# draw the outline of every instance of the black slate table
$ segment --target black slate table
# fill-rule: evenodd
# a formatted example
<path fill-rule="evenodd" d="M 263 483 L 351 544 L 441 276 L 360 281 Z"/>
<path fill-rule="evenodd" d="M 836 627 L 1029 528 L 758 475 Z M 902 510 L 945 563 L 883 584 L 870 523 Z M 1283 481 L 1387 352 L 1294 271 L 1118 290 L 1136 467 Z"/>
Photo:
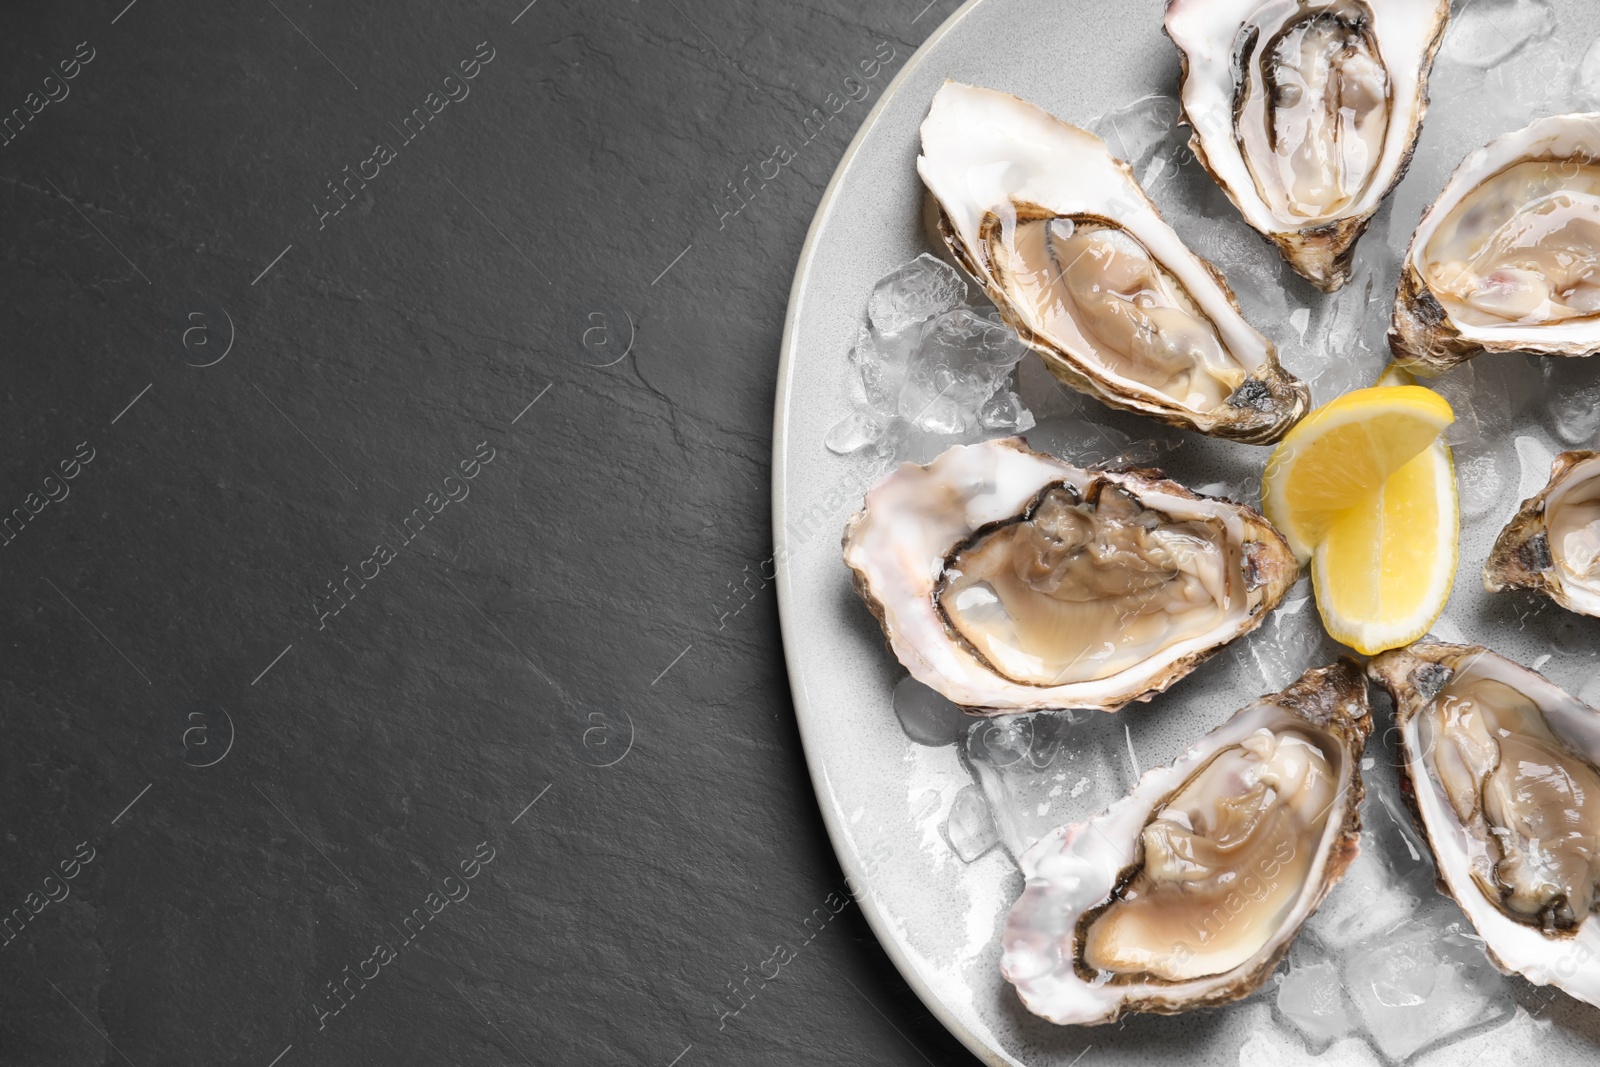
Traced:
<path fill-rule="evenodd" d="M 847 897 L 809 785 L 783 666 L 770 571 L 770 429 L 781 328 L 796 258 L 823 185 L 881 89 L 956 0 L 755 4 L 713 0 L 316 4 L 301 0 L 15 0 L 0 7 L 0 256 L 6 372 L 0 398 L 0 639 L 0 1064 L 161 1064 L 941 1064 L 973 1061 L 907 990 Z M 857 100 L 844 81 L 875 56 L 881 69 Z"/>

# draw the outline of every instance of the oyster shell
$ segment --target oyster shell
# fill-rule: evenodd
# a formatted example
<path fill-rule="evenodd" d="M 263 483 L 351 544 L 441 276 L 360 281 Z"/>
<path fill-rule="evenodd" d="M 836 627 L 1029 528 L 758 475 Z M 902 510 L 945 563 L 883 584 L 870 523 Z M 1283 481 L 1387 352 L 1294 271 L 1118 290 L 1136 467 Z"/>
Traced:
<path fill-rule="evenodd" d="M 1556 457 L 1548 485 L 1523 504 L 1499 535 L 1483 569 L 1484 586 L 1490 593 L 1525 587 L 1544 593 L 1570 611 L 1600 617 L 1600 453 L 1589 451 L 1567 451 Z"/>
<path fill-rule="evenodd" d="M 1114 406 L 1211 435 L 1254 443 L 1274 442 L 1306 412 L 1309 388 L 1279 367 L 1275 347 L 1245 321 L 1231 292 L 1217 270 L 1186 247 L 1136 183 L 1130 170 L 1099 138 L 1009 94 L 948 81 L 937 93 L 921 129 L 920 176 L 940 208 L 939 231 L 955 259 L 974 277 L 1007 320 L 1061 381 Z"/>
<path fill-rule="evenodd" d="M 1568 114 L 1539 119 L 1523 129 L 1503 135 L 1466 157 L 1417 227 L 1404 258 L 1389 339 L 1396 361 L 1441 370 L 1484 352 L 1526 351 L 1545 355 L 1584 356 L 1600 350 L 1600 114 Z"/>
<path fill-rule="evenodd" d="M 1060 827 L 1029 848 L 1019 860 L 1027 885 L 1009 913 L 1002 934 L 1002 970 L 1030 1011 L 1059 1024 L 1111 1023 L 1124 1011 L 1171 1013 L 1238 1000 L 1259 988 L 1289 949 L 1292 940 L 1359 851 L 1360 754 L 1371 728 L 1365 679 L 1354 660 L 1307 672 L 1281 693 L 1259 698 L 1191 746 L 1173 765 L 1145 772 L 1130 795 L 1088 822 Z"/>
<path fill-rule="evenodd" d="M 1600 1006 L 1600 846 L 1600 713 L 1535 673 L 1480 646 L 1423 642 L 1374 657 L 1367 670 L 1393 697 L 1406 795 L 1435 859 L 1438 887 L 1461 906 L 1497 966 L 1539 985 L 1552 984 L 1593 1005 Z"/>
<path fill-rule="evenodd" d="M 1193 132 L 1190 147 L 1250 225 L 1272 241 L 1295 270 L 1323 291 L 1334 292 L 1347 281 L 1356 242 L 1409 163 L 1427 104 L 1427 79 L 1450 12 L 1446 0 L 1168 0 L 1164 27 L 1182 55 L 1181 104 Z"/>
<path fill-rule="evenodd" d="M 1153 471 L 1090 472 L 1030 450 L 1020 437 L 950 448 L 926 466 L 904 464 L 874 486 L 844 532 L 843 550 L 858 592 L 882 626 L 892 650 L 915 678 L 977 715 L 1071 707 L 1111 711 L 1162 691 L 1228 642 L 1254 629 L 1279 604 L 1298 575 L 1298 565 L 1280 534 L 1257 511 L 1229 501 L 1199 496 Z"/>

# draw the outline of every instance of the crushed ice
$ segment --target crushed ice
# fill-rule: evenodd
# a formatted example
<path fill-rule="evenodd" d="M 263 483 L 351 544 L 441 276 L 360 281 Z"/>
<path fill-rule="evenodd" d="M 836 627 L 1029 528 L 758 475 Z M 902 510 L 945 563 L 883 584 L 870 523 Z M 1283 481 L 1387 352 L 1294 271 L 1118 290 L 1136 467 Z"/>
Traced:
<path fill-rule="evenodd" d="M 1364 803 L 1361 851 L 1341 882 L 1334 887 L 1291 948 L 1287 969 L 1279 975 L 1274 1001 L 1278 1016 L 1302 1034 L 1310 1051 L 1318 1052 L 1344 1037 L 1360 1034 L 1387 1063 L 1404 1063 L 1419 1052 L 1507 1022 L 1515 1009 L 1504 977 L 1491 965 L 1458 908 L 1435 891 L 1431 864 L 1414 845 L 1409 828 L 1389 816 L 1400 807 L 1392 738 L 1374 738 L 1373 745 L 1389 758 L 1388 764 L 1363 768 L 1368 794 Z"/>
<path fill-rule="evenodd" d="M 1309 576 L 1298 580 L 1277 610 L 1272 613 L 1255 632 L 1236 642 L 1234 656 L 1258 678 L 1260 692 L 1279 691 L 1295 680 L 1311 664 L 1332 662 L 1338 653 L 1338 647 L 1324 632 L 1314 600 Z"/>
<path fill-rule="evenodd" d="M 943 829 L 946 840 L 954 852 L 966 863 L 971 863 L 980 858 L 1000 842 L 987 804 L 980 789 L 975 785 L 968 785 L 958 792 L 953 802 Z"/>
<path fill-rule="evenodd" d="M 1050 830 L 1064 823 L 1083 821 L 1105 810 L 1131 788 L 1136 778 L 1130 774 L 1126 734 L 1118 716 L 1086 711 L 1059 711 L 997 717 L 971 722 L 965 733 L 962 755 L 981 788 L 993 815 L 999 839 L 1014 859 Z"/>
<path fill-rule="evenodd" d="M 912 431 L 951 438 L 998 435 L 1025 431 L 1034 425 L 1033 417 L 1010 387 L 1011 373 L 1026 349 L 992 307 L 982 309 L 968 305 L 968 285 L 955 268 L 926 253 L 886 274 L 875 286 L 868 303 L 867 316 L 851 352 L 853 411 L 831 429 L 824 440 L 831 451 L 845 455 L 875 445 L 891 450 L 896 432 Z"/>

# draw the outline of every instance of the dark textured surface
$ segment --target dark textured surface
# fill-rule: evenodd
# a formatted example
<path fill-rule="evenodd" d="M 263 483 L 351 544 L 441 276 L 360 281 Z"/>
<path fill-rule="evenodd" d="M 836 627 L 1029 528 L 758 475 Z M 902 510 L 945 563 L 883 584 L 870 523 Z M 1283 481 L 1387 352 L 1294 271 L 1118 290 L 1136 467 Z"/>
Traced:
<path fill-rule="evenodd" d="M 3 764 L 0 776 L 0 1062 L 7 1064 L 903 1064 L 971 1062 L 899 980 L 843 891 L 801 756 L 768 582 L 770 429 L 780 335 L 793 267 L 823 185 L 878 93 L 955 1 L 760 5 L 711 0 L 351 5 L 285 0 L 100 0 L 0 7 L 0 115 L 22 108 L 0 149 L 6 373 L 0 475 Z M 763 164 L 864 60 L 888 54 L 880 72 L 735 215 L 727 186 Z M 433 93 L 436 112 L 410 142 L 397 127 Z M 491 57 L 469 82 L 443 80 L 476 50 Z M 361 171 L 342 210 L 326 183 Z"/>

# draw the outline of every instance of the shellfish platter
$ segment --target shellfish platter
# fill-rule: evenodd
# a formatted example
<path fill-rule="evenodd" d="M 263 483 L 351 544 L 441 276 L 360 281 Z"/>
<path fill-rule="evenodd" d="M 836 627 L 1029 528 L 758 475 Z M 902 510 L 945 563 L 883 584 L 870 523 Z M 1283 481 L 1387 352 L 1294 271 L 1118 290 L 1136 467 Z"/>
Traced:
<path fill-rule="evenodd" d="M 1600 53 L 1600 12 L 1576 0 L 1136 0 L 1109 18 L 1085 3 L 972 0 L 932 36 L 886 91 L 833 176 L 801 256 L 786 326 L 773 447 L 775 563 L 787 661 L 812 781 L 849 886 L 890 957 L 937 1018 L 986 1063 L 1427 1064 L 1566 1064 L 1600 1056 Z M 1336 481 L 1400 439 L 1399 415 L 1335 416 L 1404 409 L 1435 428 L 1384 468 L 1372 522 L 1345 496 L 1323 509 L 1283 472 L 1320 434 Z M 1382 535 L 1367 602 L 1327 560 L 1334 544 Z M 1347 613 L 1380 615 L 1415 585 L 1424 601 L 1397 625 L 1335 626 Z"/>

